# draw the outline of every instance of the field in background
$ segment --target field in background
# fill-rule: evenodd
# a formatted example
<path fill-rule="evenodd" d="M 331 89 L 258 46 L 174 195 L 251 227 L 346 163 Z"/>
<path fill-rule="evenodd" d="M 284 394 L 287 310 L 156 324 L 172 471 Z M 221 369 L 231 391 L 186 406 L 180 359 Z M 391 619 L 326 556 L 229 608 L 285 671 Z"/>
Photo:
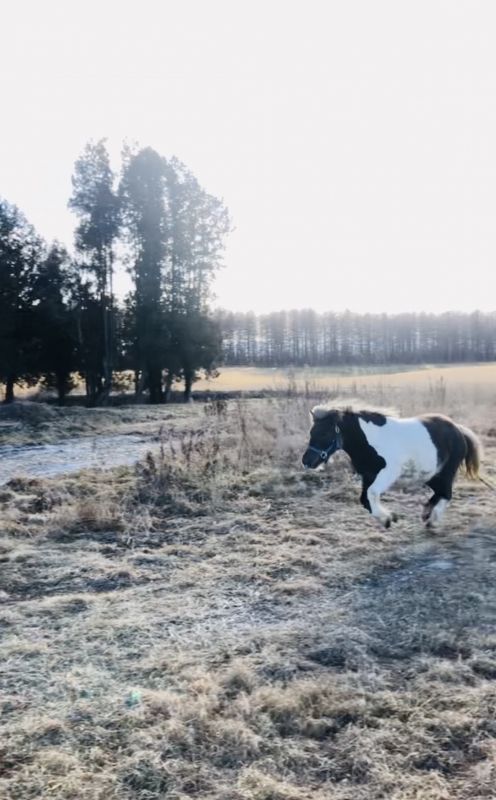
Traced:
<path fill-rule="evenodd" d="M 453 387 L 467 386 L 482 387 L 496 383 L 496 363 L 491 363 L 440 366 L 430 365 L 379 365 L 359 367 L 297 368 L 221 367 L 217 378 L 198 380 L 193 387 L 193 391 L 210 392 L 257 392 L 283 390 L 291 383 L 296 383 L 300 389 L 327 391 L 335 394 L 342 385 L 348 393 L 353 386 L 357 391 L 363 387 L 381 384 L 384 391 L 391 387 L 394 392 L 404 386 L 413 386 L 422 390 L 427 389 L 435 384 L 444 382 Z M 20 399 L 36 398 L 39 389 L 16 387 L 16 396 Z M 77 389 L 69 395 L 69 400 L 84 396 L 84 388 L 81 380 Z M 174 391 L 181 392 L 183 384 L 175 384 Z M 128 380 L 132 383 L 130 372 Z M 0 401 L 4 397 L 0 393 Z"/>
<path fill-rule="evenodd" d="M 342 378 L 348 379 L 369 375 L 373 376 L 394 374 L 406 371 L 411 372 L 429 368 L 421 365 L 416 369 L 410 366 L 400 367 L 396 365 L 390 368 L 382 366 L 354 367 L 349 366 L 324 368 L 300 367 L 293 368 L 249 367 L 219 367 L 219 377 L 212 379 L 202 379 L 194 384 L 195 390 L 230 391 L 261 391 L 265 389 L 274 389 L 286 385 L 290 376 L 300 382 L 317 383 L 323 385 L 333 385 Z"/>
<path fill-rule="evenodd" d="M 277 395 L 305 397 L 305 425 L 308 418 L 307 413 L 313 402 L 354 399 L 378 403 L 388 408 L 397 407 L 404 416 L 449 408 L 452 415 L 468 424 L 477 423 L 480 408 L 494 407 L 496 392 L 496 364 L 423 368 L 388 373 L 384 372 L 354 375 L 303 369 L 294 371 L 251 368 L 226 369 L 216 381 L 195 383 L 195 389 L 216 391 L 258 391 L 275 400 Z M 41 403 L 17 403 L 12 406 L 0 406 L 0 445 L 29 443 L 38 444 L 61 441 L 71 437 L 140 434 L 149 437 L 157 436 L 163 426 L 195 425 L 197 415 L 203 412 L 204 400 L 197 400 L 191 407 L 180 404 L 153 406 L 143 404 L 135 406 L 130 402 L 115 407 L 87 409 L 82 405 L 73 405 L 63 408 Z M 256 408 L 260 400 L 251 399 L 252 407 Z"/>
<path fill-rule="evenodd" d="M 201 380 L 194 384 L 194 390 L 229 391 L 257 391 L 284 387 L 288 382 L 288 376 L 292 376 L 300 384 L 306 383 L 333 390 L 340 385 L 347 387 L 354 383 L 358 386 L 382 383 L 396 387 L 414 385 L 423 388 L 441 380 L 445 381 L 452 385 L 472 384 L 476 386 L 492 384 L 496 384 L 496 364 L 489 363 L 480 365 L 458 365 L 442 367 L 425 365 L 400 367 L 394 366 L 327 368 L 329 369 L 309 368 L 297 368 L 293 370 L 278 368 L 232 367 L 222 367 L 218 378 L 211 380 Z"/>
<path fill-rule="evenodd" d="M 308 408 L 330 395 L 396 406 L 405 414 L 437 409 L 474 428 L 484 440 L 487 474 L 496 480 L 496 367 L 490 366 L 343 379 L 332 389 L 307 380 L 287 383 L 286 396 L 149 409 L 34 409 L 10 435 L 20 441 L 63 436 L 64 428 L 78 434 L 147 431 L 158 439 L 139 466 L 85 471 L 54 480 L 15 477 L 0 490 L 0 624 L 3 632 L 0 737 L 0 795 L 18 800 L 31 798 L 101 800 L 307 800 L 479 800 L 493 798 L 496 772 L 496 492 L 460 477 L 442 528 L 431 535 L 419 523 L 425 490 L 401 484 L 383 500 L 402 515 L 391 531 L 383 531 L 358 503 L 359 486 L 343 453 L 337 455 L 324 473 L 303 473 L 298 464 L 308 436 Z"/>

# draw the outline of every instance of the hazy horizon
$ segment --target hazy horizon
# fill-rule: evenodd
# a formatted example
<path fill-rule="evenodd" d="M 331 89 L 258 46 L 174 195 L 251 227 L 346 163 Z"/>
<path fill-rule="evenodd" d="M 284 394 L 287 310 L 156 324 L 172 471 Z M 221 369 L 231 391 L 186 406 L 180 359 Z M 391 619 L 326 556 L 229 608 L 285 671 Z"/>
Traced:
<path fill-rule="evenodd" d="M 496 52 L 496 5 L 486 0 L 358 2 L 227 0 L 101 1 L 19 0 L 3 10 L 0 60 L 6 80 L 2 101 L 4 123 L 0 135 L 0 196 L 18 205 L 42 235 L 71 245 L 75 220 L 67 209 L 74 163 L 89 139 L 106 138 L 116 164 L 123 140 L 133 139 L 185 162 L 208 192 L 224 198 L 236 228 L 229 238 L 224 269 L 215 284 L 218 305 L 233 311 L 265 312 L 296 308 L 377 313 L 494 310 L 496 231 Z M 118 285 L 122 294 L 129 279 L 120 277 Z"/>

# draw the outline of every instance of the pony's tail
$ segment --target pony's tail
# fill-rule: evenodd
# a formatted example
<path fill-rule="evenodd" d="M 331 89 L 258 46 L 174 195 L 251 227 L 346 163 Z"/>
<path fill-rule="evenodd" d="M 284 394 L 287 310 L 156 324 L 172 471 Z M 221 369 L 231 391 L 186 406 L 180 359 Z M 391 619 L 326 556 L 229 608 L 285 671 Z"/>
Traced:
<path fill-rule="evenodd" d="M 473 479 L 478 479 L 480 466 L 483 458 L 483 450 L 482 443 L 473 431 L 461 425 L 457 425 L 464 438 L 466 444 L 467 450 L 465 458 L 465 468 L 467 476 Z"/>

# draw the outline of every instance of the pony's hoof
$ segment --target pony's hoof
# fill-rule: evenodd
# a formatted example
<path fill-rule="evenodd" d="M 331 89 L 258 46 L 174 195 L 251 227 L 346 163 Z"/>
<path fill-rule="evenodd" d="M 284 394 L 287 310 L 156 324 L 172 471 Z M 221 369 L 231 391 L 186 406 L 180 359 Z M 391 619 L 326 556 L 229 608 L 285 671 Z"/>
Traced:
<path fill-rule="evenodd" d="M 428 523 L 431 513 L 432 509 L 430 505 L 426 504 L 423 509 L 421 517 L 423 522 Z"/>
<path fill-rule="evenodd" d="M 391 512 L 384 518 L 383 523 L 384 527 L 388 530 L 391 526 L 393 522 L 394 523 L 398 521 L 398 516 L 395 512 Z"/>

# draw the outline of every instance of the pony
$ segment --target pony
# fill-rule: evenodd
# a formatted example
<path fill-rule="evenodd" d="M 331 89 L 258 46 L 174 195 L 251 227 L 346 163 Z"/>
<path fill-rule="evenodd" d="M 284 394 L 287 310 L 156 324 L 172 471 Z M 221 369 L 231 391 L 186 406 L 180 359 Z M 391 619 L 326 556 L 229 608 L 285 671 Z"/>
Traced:
<path fill-rule="evenodd" d="M 479 470 L 482 458 L 482 444 L 474 432 L 441 414 L 427 414 L 410 418 L 400 418 L 377 411 L 355 411 L 350 407 L 342 409 L 316 405 L 311 412 L 312 425 L 309 444 L 302 458 L 302 466 L 307 469 L 313 469 L 326 464 L 333 453 L 341 449 L 349 455 L 354 469 L 362 479 L 361 503 L 386 529 L 399 518 L 380 504 L 380 497 L 410 466 L 410 474 L 424 482 L 434 492 L 423 508 L 422 519 L 428 528 L 437 525 L 452 497 L 452 488 L 457 473 L 464 465 L 468 477 L 481 480 Z"/>

